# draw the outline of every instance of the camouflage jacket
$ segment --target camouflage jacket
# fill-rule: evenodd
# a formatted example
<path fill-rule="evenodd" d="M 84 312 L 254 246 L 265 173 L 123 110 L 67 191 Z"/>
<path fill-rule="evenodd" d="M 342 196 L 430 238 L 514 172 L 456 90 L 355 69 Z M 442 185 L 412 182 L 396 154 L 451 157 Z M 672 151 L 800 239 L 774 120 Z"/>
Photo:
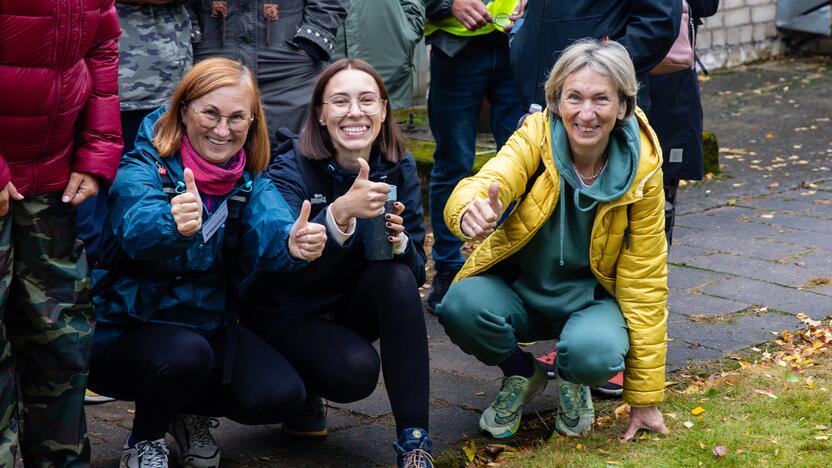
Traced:
<path fill-rule="evenodd" d="M 138 5 L 122 3 L 116 5 L 123 32 L 119 45 L 119 94 L 121 101 L 121 110 L 126 111 L 156 108 L 165 102 L 193 62 L 191 43 L 191 23 L 186 7 L 182 1 L 177 1 L 171 4 L 161 5 Z"/>

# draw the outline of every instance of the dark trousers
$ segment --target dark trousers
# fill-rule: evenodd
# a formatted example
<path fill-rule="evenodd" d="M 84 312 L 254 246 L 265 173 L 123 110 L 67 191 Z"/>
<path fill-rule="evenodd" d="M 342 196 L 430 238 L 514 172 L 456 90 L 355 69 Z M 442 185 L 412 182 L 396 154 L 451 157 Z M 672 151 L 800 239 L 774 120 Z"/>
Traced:
<path fill-rule="evenodd" d="M 430 182 L 430 217 L 434 234 L 432 256 L 438 269 L 455 270 L 462 266 L 464 259 L 460 251 L 462 242 L 452 234 L 445 224 L 443 212 L 448 198 L 459 181 L 470 174 L 475 159 L 477 125 L 483 100 L 487 98 L 490 105 L 490 125 L 498 150 L 502 147 L 516 128 L 517 122 L 524 112 L 518 89 L 511 70 L 507 37 L 503 34 L 492 34 L 487 36 L 475 38 L 457 55 L 451 58 L 436 48 L 432 48 L 430 62 L 431 86 L 428 98 L 428 112 L 430 128 L 437 142 Z"/>
<path fill-rule="evenodd" d="M 413 274 L 404 264 L 390 261 L 374 263 L 358 277 L 351 291 L 335 304 L 317 312 L 321 314 L 332 313 L 334 320 L 313 316 L 301 317 L 279 325 L 264 333 L 265 339 L 289 360 L 302 377 L 308 391 L 332 401 L 344 403 L 360 400 L 372 393 L 378 381 L 379 357 L 371 343 L 380 338 L 380 363 L 383 370 L 384 380 L 397 428 L 397 433 L 406 428 L 417 427 L 428 429 L 429 374 L 427 337 L 421 301 Z"/>
<path fill-rule="evenodd" d="M 179 414 L 198 414 L 228 418 L 243 424 L 267 424 L 276 423 L 301 411 L 305 400 L 305 392 L 301 379 L 288 361 L 273 348 L 247 329 L 240 326 L 231 382 L 221 386 L 227 338 L 226 329 L 208 337 L 186 327 L 157 324 L 141 324 L 128 329 L 112 340 L 98 340 L 93 347 L 89 387 L 101 394 L 136 403 L 132 433 L 134 441 L 153 440 L 163 437 L 170 422 Z"/>

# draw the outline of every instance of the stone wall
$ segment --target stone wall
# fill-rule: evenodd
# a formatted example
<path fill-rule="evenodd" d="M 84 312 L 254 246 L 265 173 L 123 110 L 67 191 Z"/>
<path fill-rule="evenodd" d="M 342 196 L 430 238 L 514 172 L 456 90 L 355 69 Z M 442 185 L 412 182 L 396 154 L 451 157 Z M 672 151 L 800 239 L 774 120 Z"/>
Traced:
<path fill-rule="evenodd" d="M 697 52 L 702 61 L 709 70 L 736 66 L 744 63 L 777 55 L 783 53 L 783 46 L 775 26 L 776 0 L 721 0 L 718 11 L 714 16 L 703 19 L 705 25 L 699 29 Z"/>

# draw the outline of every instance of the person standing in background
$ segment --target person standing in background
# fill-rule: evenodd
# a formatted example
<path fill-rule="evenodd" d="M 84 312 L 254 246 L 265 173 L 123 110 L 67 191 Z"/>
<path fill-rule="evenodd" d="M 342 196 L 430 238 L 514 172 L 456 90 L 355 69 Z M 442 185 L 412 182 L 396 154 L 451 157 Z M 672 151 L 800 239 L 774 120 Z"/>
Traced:
<path fill-rule="evenodd" d="M 90 449 L 83 407 L 94 321 L 87 264 L 83 243 L 76 240 L 75 207 L 96 194 L 100 183 L 108 183 L 115 175 L 122 149 L 117 88 L 118 40 L 121 31 L 113 0 L 78 0 L 70 2 L 51 0 L 0 0 L 0 103 L 4 104 L 0 124 L 0 466 L 14 467 L 18 434 L 25 466 L 90 466 Z"/>
<path fill-rule="evenodd" d="M 700 86 L 695 68 L 661 75 L 651 75 L 649 79 L 651 100 L 653 104 L 650 114 L 650 121 L 661 143 L 664 160 L 663 165 L 665 202 L 665 231 L 669 247 L 672 243 L 672 233 L 675 222 L 676 198 L 680 179 L 701 180 L 704 174 L 704 163 L 702 137 L 703 125 L 703 114 L 700 96 Z M 691 39 L 702 22 L 701 18 L 712 16 L 717 12 L 720 0 L 688 0 L 693 25 L 684 24 L 680 27 L 693 27 Z"/>
<path fill-rule="evenodd" d="M 302 124 L 315 79 L 329 60 L 335 48 L 335 34 L 347 15 L 350 0 L 284 0 L 279 3 L 273 0 L 230 1 L 221 0 L 195 0 L 190 3 L 200 39 L 194 43 L 194 59 L 198 61 L 214 56 L 223 56 L 239 60 L 253 71 L 258 81 L 268 122 L 269 134 L 273 136 L 278 129 L 285 127 L 297 134 Z"/>
<path fill-rule="evenodd" d="M 434 239 L 432 254 L 436 271 L 431 292 L 426 301 L 426 308 L 432 312 L 441 301 L 454 277 L 465 261 L 460 249 L 463 243 L 445 225 L 443 213 L 447 199 L 459 181 L 470 174 L 475 156 L 477 126 L 483 101 L 487 98 L 490 106 L 490 124 L 498 152 L 514 131 L 523 112 L 522 101 L 511 71 L 507 33 L 511 26 L 510 21 L 494 21 L 497 15 L 506 20 L 520 18 L 525 2 L 513 0 L 426 0 L 427 23 L 425 34 L 431 45 L 430 69 L 431 79 L 428 101 L 428 115 L 430 128 L 436 142 L 433 167 L 430 179 L 430 216 Z"/>
<path fill-rule="evenodd" d="M 119 55 L 118 80 L 124 153 L 131 151 L 134 146 L 134 141 L 144 117 L 167 101 L 176 85 L 190 68 L 193 62 L 191 43 L 191 22 L 185 5 L 188 0 L 117 0 L 116 8 L 123 33 L 119 43 Z M 89 265 L 94 264 L 98 257 L 99 240 L 106 212 L 107 187 L 100 187 L 99 195 L 78 207 L 77 221 L 78 235 L 85 244 Z"/>
<path fill-rule="evenodd" d="M 518 30 L 512 42 L 511 65 L 525 104 L 545 104 L 544 84 L 548 73 L 564 49 L 580 38 L 610 39 L 621 43 L 627 50 L 634 63 L 639 83 L 638 106 L 649 115 L 650 101 L 648 86 L 648 72 L 659 63 L 669 50 L 677 35 L 680 15 L 680 3 L 675 0 L 579 0 L 570 1 L 541 0 L 528 3 L 523 27 Z"/>
<path fill-rule="evenodd" d="M 425 8 L 423 0 L 353 0 L 345 21 L 336 36 L 336 45 L 332 57 L 333 61 L 342 58 L 359 58 L 368 62 L 381 76 L 389 92 L 390 104 L 392 109 L 406 108 L 411 106 L 414 68 L 413 57 L 414 49 L 421 39 L 424 31 L 425 15 Z"/>

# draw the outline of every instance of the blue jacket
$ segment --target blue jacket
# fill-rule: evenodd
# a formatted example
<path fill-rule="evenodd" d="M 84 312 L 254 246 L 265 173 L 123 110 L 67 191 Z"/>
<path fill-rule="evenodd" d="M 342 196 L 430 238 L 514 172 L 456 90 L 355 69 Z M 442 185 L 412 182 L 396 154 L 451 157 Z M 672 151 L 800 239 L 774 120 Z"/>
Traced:
<path fill-rule="evenodd" d="M 265 330 L 288 319 L 305 315 L 321 313 L 323 308 L 334 303 L 352 288 L 358 275 L 371 264 L 364 258 L 363 235 L 363 223 L 359 220 L 355 232 L 342 246 L 330 237 L 321 257 L 311 262 L 307 268 L 291 275 L 279 274 L 261 274 L 251 289 L 246 305 L 245 323 L 254 329 Z M 334 160 L 310 160 L 302 156 L 296 158 L 297 140 L 293 140 L 292 148 L 274 158 L 267 175 L 275 184 L 294 212 L 298 212 L 304 200 L 312 201 L 310 221 L 325 224 L 325 207 L 349 190 L 356 176 L 343 170 Z M 406 264 L 413 273 L 418 285 L 424 284 L 426 258 L 423 247 L 425 230 L 420 187 L 414 159 L 408 154 L 398 163 L 389 163 L 374 152 L 370 158 L 370 181 L 396 181 L 398 201 L 405 205 L 404 218 L 405 232 L 409 239 L 407 249 L 401 254 L 392 259 Z M 318 180 L 323 187 L 307 187 L 306 180 Z"/>
<path fill-rule="evenodd" d="M 223 262 L 224 224 L 208 241 L 203 241 L 202 231 L 189 238 L 178 233 L 171 211 L 168 195 L 164 193 L 160 167 L 165 169 L 174 185 L 183 180 L 183 167 L 179 154 L 166 158 L 160 157 L 152 145 L 153 125 L 165 108 L 160 108 L 144 120 L 136 141 L 136 149 L 124 156 L 108 197 L 109 210 L 103 233 L 102 260 L 105 269 L 120 264 L 115 281 L 96 295 L 94 301 L 99 322 L 112 326 L 126 326 L 143 322 L 163 323 L 187 326 L 207 334 L 225 325 L 228 281 L 229 273 Z M 269 180 L 259 176 L 254 178 L 246 170 L 241 181 L 225 199 L 242 190 L 250 190 L 240 221 L 240 256 L 250 260 L 250 267 L 274 271 L 291 271 L 307 264 L 290 256 L 287 246 L 288 235 L 295 218 L 280 194 Z M 212 213 L 204 212 L 203 226 Z M 94 276 L 100 277 L 105 272 L 97 271 Z"/>

